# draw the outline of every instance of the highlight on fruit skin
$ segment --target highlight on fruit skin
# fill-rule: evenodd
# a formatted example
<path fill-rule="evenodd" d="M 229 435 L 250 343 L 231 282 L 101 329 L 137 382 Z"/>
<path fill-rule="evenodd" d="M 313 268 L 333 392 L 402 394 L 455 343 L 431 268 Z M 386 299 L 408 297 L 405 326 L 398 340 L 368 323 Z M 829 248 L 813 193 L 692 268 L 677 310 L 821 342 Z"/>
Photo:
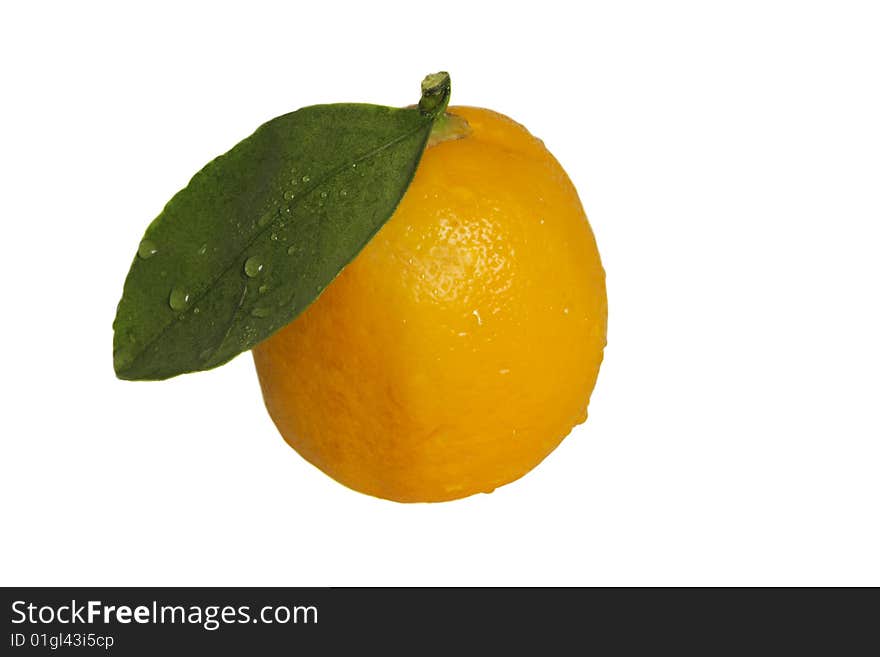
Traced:
<path fill-rule="evenodd" d="M 459 133 L 429 142 L 410 185 L 392 217 L 364 249 L 298 318 L 252 350 L 266 406 L 284 439 L 307 460 L 344 485 L 366 494 L 401 502 L 438 502 L 490 491 L 524 475 L 544 459 L 576 425 L 584 421 L 606 342 L 607 306 L 603 270 L 594 238 L 577 194 L 566 173 L 541 142 L 515 121 L 489 110 L 459 106 L 448 111 Z"/>

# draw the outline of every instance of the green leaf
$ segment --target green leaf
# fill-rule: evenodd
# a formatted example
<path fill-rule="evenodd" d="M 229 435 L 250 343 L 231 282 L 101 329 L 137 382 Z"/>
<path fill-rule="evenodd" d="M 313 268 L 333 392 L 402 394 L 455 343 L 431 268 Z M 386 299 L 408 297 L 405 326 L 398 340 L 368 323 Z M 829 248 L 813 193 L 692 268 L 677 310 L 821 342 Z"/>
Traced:
<path fill-rule="evenodd" d="M 185 188 L 176 194 L 146 231 L 128 275 L 114 323 L 114 367 L 118 378 L 137 380 L 157 380 L 221 365 L 279 330 L 306 308 L 390 218 L 412 179 L 436 117 L 444 112 L 450 88 L 448 74 L 426 77 L 419 108 L 402 109 L 362 104 L 315 105 L 275 118 L 199 171 Z"/>

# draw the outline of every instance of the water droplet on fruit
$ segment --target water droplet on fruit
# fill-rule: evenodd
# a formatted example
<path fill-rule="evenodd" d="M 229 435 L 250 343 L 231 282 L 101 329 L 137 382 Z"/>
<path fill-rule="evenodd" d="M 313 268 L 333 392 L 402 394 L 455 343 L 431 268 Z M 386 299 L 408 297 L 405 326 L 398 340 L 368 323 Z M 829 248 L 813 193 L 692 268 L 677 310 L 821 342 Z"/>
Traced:
<path fill-rule="evenodd" d="M 244 262 L 244 271 L 247 276 L 252 278 L 258 276 L 262 271 L 264 266 L 262 260 L 257 256 L 251 256 Z"/>
<path fill-rule="evenodd" d="M 140 242 L 137 253 L 139 257 L 143 259 L 147 259 L 157 253 L 158 249 L 153 241 L 146 239 Z"/>
<path fill-rule="evenodd" d="M 186 309 L 190 301 L 190 294 L 184 289 L 178 286 L 173 288 L 169 296 L 169 305 L 172 310 L 179 311 Z"/>

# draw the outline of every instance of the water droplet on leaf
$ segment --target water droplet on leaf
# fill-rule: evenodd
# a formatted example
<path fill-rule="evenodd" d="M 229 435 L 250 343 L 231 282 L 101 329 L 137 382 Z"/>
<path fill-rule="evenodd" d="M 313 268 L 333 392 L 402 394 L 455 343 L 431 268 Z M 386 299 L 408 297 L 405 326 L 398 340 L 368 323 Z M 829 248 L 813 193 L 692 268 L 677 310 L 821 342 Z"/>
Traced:
<path fill-rule="evenodd" d="M 246 260 L 244 264 L 244 271 L 247 276 L 252 278 L 258 276 L 262 271 L 264 266 L 262 260 L 257 256 L 252 256 Z"/>
<path fill-rule="evenodd" d="M 172 288 L 169 298 L 169 305 L 172 310 L 179 311 L 186 309 L 190 301 L 190 294 L 180 286 Z"/>
<path fill-rule="evenodd" d="M 258 318 L 264 318 L 270 316 L 270 310 L 266 308 L 260 307 L 256 307 L 251 311 L 251 315 Z"/>
<path fill-rule="evenodd" d="M 157 253 L 158 249 L 153 241 L 146 239 L 141 241 L 138 248 L 138 256 L 143 259 L 146 259 Z"/>

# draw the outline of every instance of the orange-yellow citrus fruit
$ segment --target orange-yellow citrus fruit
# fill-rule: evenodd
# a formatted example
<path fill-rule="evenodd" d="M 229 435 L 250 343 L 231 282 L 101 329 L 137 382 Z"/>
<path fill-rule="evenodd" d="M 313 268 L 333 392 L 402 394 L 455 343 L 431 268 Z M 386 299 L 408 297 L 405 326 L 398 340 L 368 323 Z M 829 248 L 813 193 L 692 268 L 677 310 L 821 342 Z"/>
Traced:
<path fill-rule="evenodd" d="M 472 132 L 463 138 L 439 143 L 426 149 L 413 181 L 392 218 L 335 281 L 294 322 L 252 350 L 266 405 L 283 438 L 309 461 L 344 485 L 368 494 L 402 502 L 444 501 L 492 490 L 524 475 L 546 457 L 576 425 L 584 421 L 605 346 L 607 313 L 605 279 L 595 241 L 575 189 L 559 163 L 523 126 L 500 114 L 484 109 L 460 107 L 448 110 L 469 122 Z"/>

